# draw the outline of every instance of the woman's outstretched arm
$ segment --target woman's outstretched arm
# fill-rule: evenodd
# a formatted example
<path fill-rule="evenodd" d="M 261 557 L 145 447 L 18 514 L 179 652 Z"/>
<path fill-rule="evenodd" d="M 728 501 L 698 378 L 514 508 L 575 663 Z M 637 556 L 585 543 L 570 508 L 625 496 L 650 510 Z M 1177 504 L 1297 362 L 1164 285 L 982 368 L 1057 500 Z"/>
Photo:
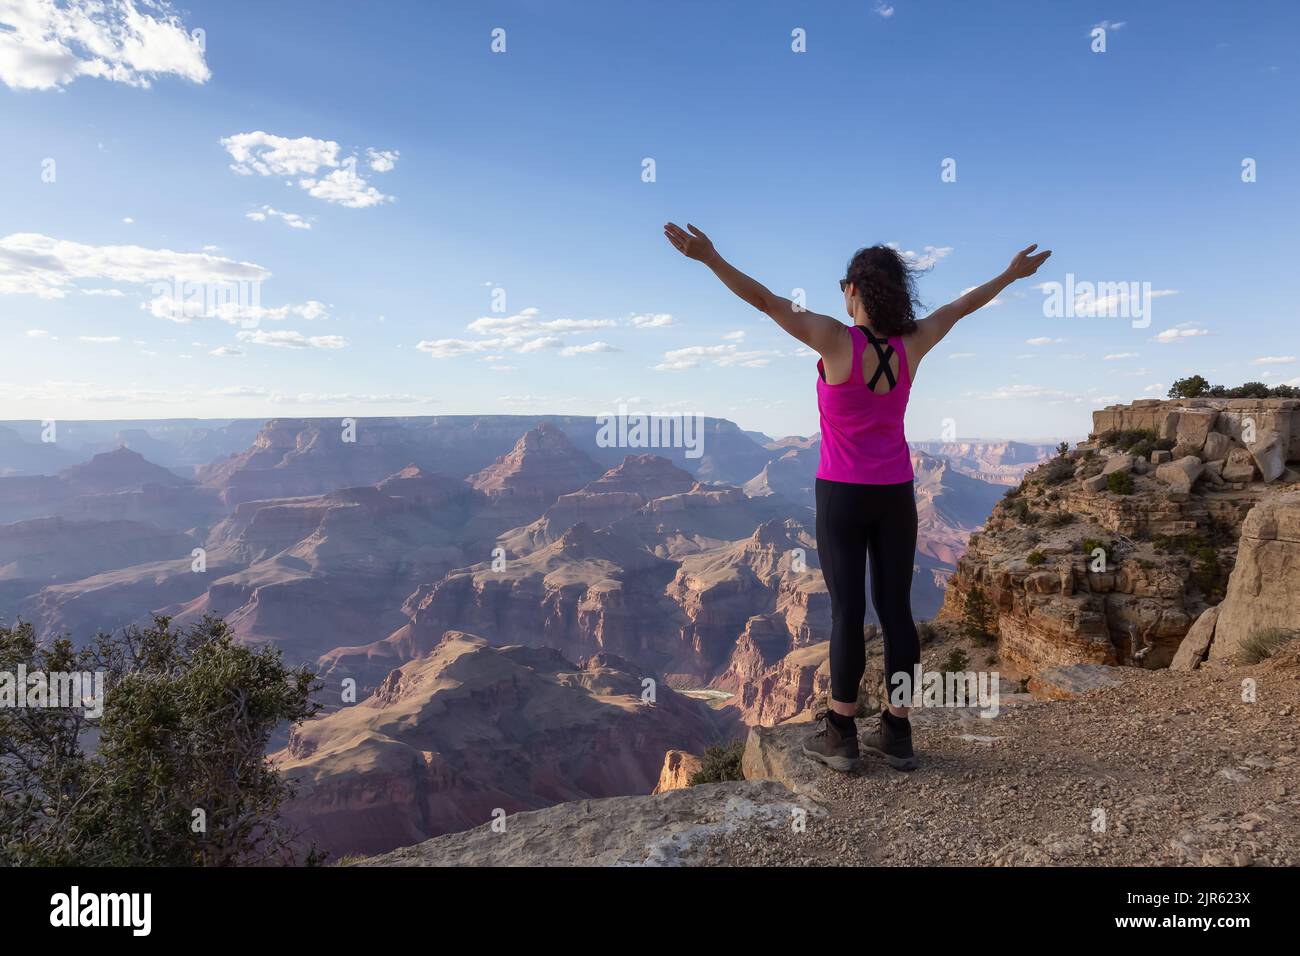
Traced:
<path fill-rule="evenodd" d="M 916 340 L 921 347 L 915 361 L 940 342 L 958 321 L 992 301 L 998 294 L 1017 280 L 1033 275 L 1041 265 L 1051 254 L 1050 250 L 1034 254 L 1037 244 L 1033 244 L 1016 254 L 1006 270 L 992 280 L 972 289 L 953 301 L 941 307 L 917 323 L 918 329 Z"/>
<path fill-rule="evenodd" d="M 707 236 L 700 230 L 689 223 L 686 231 L 671 222 L 664 225 L 664 235 L 675 248 L 688 257 L 704 263 L 737 296 L 774 320 L 788 333 L 823 356 L 846 330 L 844 325 L 830 317 L 796 307 L 790 299 L 776 295 L 759 282 L 737 269 L 720 256 Z"/>

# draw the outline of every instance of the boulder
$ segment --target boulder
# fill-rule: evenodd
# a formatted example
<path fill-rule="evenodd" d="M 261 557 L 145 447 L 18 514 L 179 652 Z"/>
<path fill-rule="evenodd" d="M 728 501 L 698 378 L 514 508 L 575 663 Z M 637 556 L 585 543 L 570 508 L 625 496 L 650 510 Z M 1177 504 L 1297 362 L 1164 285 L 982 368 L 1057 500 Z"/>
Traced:
<path fill-rule="evenodd" d="M 1264 482 L 1271 482 L 1281 476 L 1285 469 L 1286 448 L 1285 443 L 1279 434 L 1273 430 L 1259 433 L 1256 441 L 1248 447 L 1255 464 Z"/>
<path fill-rule="evenodd" d="M 791 722 L 770 727 L 757 726 L 750 729 L 742 758 L 741 771 L 746 780 L 775 780 L 792 792 L 817 798 L 820 794 L 820 783 L 824 778 L 822 766 L 808 758 L 802 751 L 803 742 L 817 729 L 812 722 Z"/>
<path fill-rule="evenodd" d="M 1297 596 L 1300 592 L 1300 490 L 1269 495 L 1258 502 L 1247 515 L 1243 523 L 1236 562 L 1229 579 L 1225 598 L 1221 605 L 1209 654 L 1211 660 L 1233 658 L 1252 635 L 1271 628 L 1294 629 L 1300 624 Z"/>
<path fill-rule="evenodd" d="M 1199 457 L 1206 462 L 1221 462 L 1225 460 L 1233 447 L 1233 441 L 1226 435 L 1217 431 L 1213 431 L 1207 436 Z"/>
<path fill-rule="evenodd" d="M 1222 473 L 1224 463 L 1220 461 L 1210 461 L 1205 463 L 1202 474 L 1204 478 L 1216 485 L 1223 485 L 1224 481 Z"/>
<path fill-rule="evenodd" d="M 1205 658 L 1214 637 L 1215 627 L 1220 611 L 1220 606 L 1214 606 L 1207 609 L 1200 614 L 1180 644 L 1170 665 L 1170 669 L 1176 671 L 1188 671 L 1196 669 Z"/>
<path fill-rule="evenodd" d="M 1223 479 L 1228 482 L 1248 482 L 1254 480 L 1256 469 L 1254 458 L 1247 449 L 1240 447 L 1234 447 L 1230 452 L 1223 466 L 1221 474 Z"/>
<path fill-rule="evenodd" d="M 657 794 L 688 787 L 691 776 L 702 768 L 702 763 L 698 757 L 682 750 L 668 750 L 665 755 L 664 762 L 659 781 L 652 793 Z"/>
<path fill-rule="evenodd" d="M 788 830 L 797 813 L 812 819 L 827 813 L 821 805 L 794 793 L 772 780 L 745 781 L 702 785 L 655 795 L 574 800 L 539 810 L 508 814 L 499 824 L 489 823 L 351 863 L 358 866 L 679 866 L 694 863 L 697 852 L 709 839 L 729 833 L 745 823 Z"/>
<path fill-rule="evenodd" d="M 1081 485 L 1084 491 L 1091 492 L 1099 492 L 1105 490 L 1108 484 L 1108 476 L 1103 474 L 1098 474 L 1088 478 L 1083 479 Z"/>
<path fill-rule="evenodd" d="M 1135 460 L 1134 456 L 1126 454 L 1118 454 L 1107 459 L 1102 470 L 1101 475 L 1106 476 L 1114 472 L 1120 471 L 1125 472 L 1130 472 L 1134 469 Z"/>
<path fill-rule="evenodd" d="M 1203 465 L 1199 458 L 1189 454 L 1174 461 L 1163 464 L 1157 467 L 1155 474 L 1156 478 L 1169 486 L 1171 491 L 1188 494 L 1203 470 Z"/>
<path fill-rule="evenodd" d="M 1172 452 L 1169 450 L 1156 450 L 1151 452 L 1150 459 L 1151 463 L 1157 465 L 1166 463 L 1172 460 Z"/>
<path fill-rule="evenodd" d="M 1030 593 L 1047 594 L 1060 592 L 1062 583 L 1062 577 L 1060 571 L 1039 571 L 1027 575 L 1024 581 L 1024 589 Z"/>
<path fill-rule="evenodd" d="M 1217 410 L 1210 408 L 1186 408 L 1170 413 L 1163 425 L 1161 437 L 1173 439 L 1175 443 L 1173 454 L 1174 459 L 1199 454 L 1208 436 L 1213 429 L 1218 414 Z"/>
<path fill-rule="evenodd" d="M 1093 691 L 1118 685 L 1120 681 L 1117 676 L 1119 668 L 1093 663 L 1066 664 L 1046 668 L 1028 682 L 1028 690 L 1036 699 L 1065 700 L 1074 698 Z"/>

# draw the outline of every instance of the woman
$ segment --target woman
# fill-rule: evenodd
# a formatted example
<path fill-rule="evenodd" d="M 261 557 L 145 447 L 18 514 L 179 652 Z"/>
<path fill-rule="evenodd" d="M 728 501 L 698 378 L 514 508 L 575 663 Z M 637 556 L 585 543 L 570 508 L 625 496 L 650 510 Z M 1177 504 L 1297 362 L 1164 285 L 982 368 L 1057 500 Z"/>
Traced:
<path fill-rule="evenodd" d="M 910 608 L 910 591 L 917 532 L 912 466 L 903 428 L 904 412 L 919 363 L 960 319 L 985 305 L 1014 281 L 1034 274 L 1051 252 L 1034 253 L 1035 244 L 1019 252 L 1002 274 L 919 320 L 915 319 L 914 275 L 896 249 L 878 245 L 855 252 L 840 285 L 852 327 L 828 316 L 801 309 L 727 263 L 704 233 L 689 223 L 686 231 L 669 222 L 664 235 L 682 254 L 706 264 L 732 292 L 777 322 L 784 330 L 819 354 L 817 392 L 821 426 L 820 461 L 816 476 L 816 532 L 818 556 L 831 599 L 832 623 L 830 642 L 831 690 L 828 709 L 817 714 L 822 727 L 805 742 L 804 753 L 836 770 L 849 771 L 858 763 L 859 745 L 855 723 L 859 685 L 865 669 L 866 570 L 870 556 L 871 598 L 883 631 L 888 707 L 881 712 L 878 729 L 863 739 L 865 749 L 902 771 L 917 767 L 908 715 L 914 666 L 919 662 L 919 644 Z"/>

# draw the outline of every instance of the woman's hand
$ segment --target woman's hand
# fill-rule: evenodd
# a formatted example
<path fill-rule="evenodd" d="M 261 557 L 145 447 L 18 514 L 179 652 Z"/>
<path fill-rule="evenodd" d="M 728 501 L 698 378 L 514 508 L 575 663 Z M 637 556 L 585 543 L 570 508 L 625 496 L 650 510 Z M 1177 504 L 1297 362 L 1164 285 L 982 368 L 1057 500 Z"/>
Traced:
<path fill-rule="evenodd" d="M 687 257 L 707 264 L 715 258 L 717 253 L 710 239 L 699 229 L 688 223 L 689 234 L 672 222 L 664 224 L 664 235 L 675 248 Z"/>
<path fill-rule="evenodd" d="M 1011 280 L 1015 280 L 1032 276 L 1051 254 L 1050 250 L 1034 255 L 1037 244 L 1032 244 L 1016 254 L 1004 274 Z"/>

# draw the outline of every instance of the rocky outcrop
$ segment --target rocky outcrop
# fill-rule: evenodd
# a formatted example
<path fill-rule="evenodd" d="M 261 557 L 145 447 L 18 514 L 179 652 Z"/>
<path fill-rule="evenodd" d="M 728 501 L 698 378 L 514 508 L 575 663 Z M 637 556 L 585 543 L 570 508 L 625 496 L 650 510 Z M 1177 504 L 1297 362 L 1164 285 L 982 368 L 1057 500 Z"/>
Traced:
<path fill-rule="evenodd" d="M 712 685 L 732 693 L 723 706 L 737 709 L 747 725 L 772 726 L 803 712 L 829 692 L 829 640 L 798 648 L 773 660 L 754 639 L 750 628 L 737 645 L 728 669 Z"/>
<path fill-rule="evenodd" d="M 509 454 L 467 479 L 471 486 L 494 502 L 505 499 L 530 501 L 540 511 L 562 494 L 574 491 L 601 475 L 602 470 L 587 455 L 575 448 L 561 429 L 544 421 L 523 435 Z"/>
<path fill-rule="evenodd" d="M 1260 469 L 1251 448 L 1288 445 L 1300 400 L 1138 402 L 1094 413 L 1094 434 L 1074 451 L 1030 473 L 1021 487 L 996 508 L 983 532 L 973 535 L 950 583 L 941 617 L 947 620 L 969 620 L 973 593 L 989 604 L 986 625 L 1006 666 L 1030 677 L 1051 666 L 1077 664 L 1168 666 L 1202 611 L 1220 601 L 1239 551 L 1273 555 L 1277 548 L 1254 547 L 1242 524 L 1258 511 L 1254 526 L 1267 527 L 1272 509 L 1259 510 L 1274 486 L 1293 472 Z M 1259 622 L 1281 618 L 1288 603 L 1280 598 L 1272 611 L 1263 600 Z M 1190 643 L 1184 657 L 1196 656 Z"/>
<path fill-rule="evenodd" d="M 664 761 L 659 780 L 652 793 L 657 794 L 689 787 L 691 776 L 703 768 L 700 759 L 694 755 L 680 750 L 669 750 L 664 757 Z"/>
<path fill-rule="evenodd" d="M 1188 671 L 1196 669 L 1205 658 L 1214 636 L 1216 624 L 1222 605 L 1215 605 L 1202 612 L 1179 645 L 1178 649 L 1170 665 L 1170 669 L 1176 671 Z"/>
<path fill-rule="evenodd" d="M 742 827 L 790 828 L 797 816 L 816 819 L 827 811 L 812 799 L 795 795 L 776 781 L 745 781 L 700 785 L 650 796 L 632 796 L 580 801 L 509 816 L 498 822 L 442 837 L 354 863 L 365 866 L 674 866 L 708 863 L 705 853 L 712 842 Z"/>
<path fill-rule="evenodd" d="M 1095 664 L 1074 664 L 1045 668 L 1028 681 L 1027 689 L 1033 696 L 1048 700 L 1070 700 L 1091 692 L 1116 686 L 1121 682 L 1114 674 L 1113 668 Z"/>
<path fill-rule="evenodd" d="M 1228 582 L 1226 595 L 1213 630 L 1213 640 L 1209 647 L 1209 658 L 1216 659 L 1234 658 L 1252 637 L 1271 629 L 1300 631 L 1300 490 L 1268 497 L 1255 506 L 1244 522 L 1236 562 Z"/>

